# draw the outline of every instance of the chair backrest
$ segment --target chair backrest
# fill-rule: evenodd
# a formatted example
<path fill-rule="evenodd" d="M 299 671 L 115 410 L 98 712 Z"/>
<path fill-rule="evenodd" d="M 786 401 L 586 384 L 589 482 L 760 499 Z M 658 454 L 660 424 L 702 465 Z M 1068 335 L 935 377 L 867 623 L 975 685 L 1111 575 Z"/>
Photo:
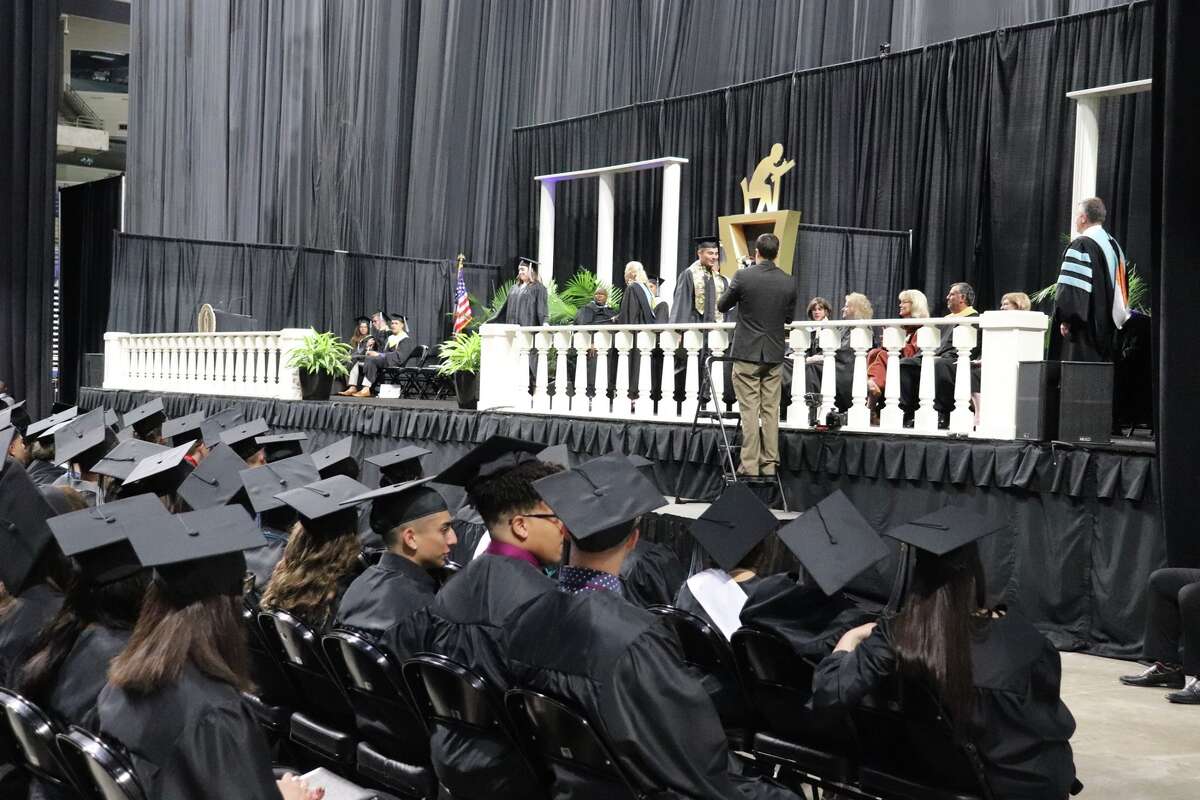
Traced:
<path fill-rule="evenodd" d="M 147 800 L 147 794 L 139 782 L 130 761 L 115 747 L 99 736 L 76 726 L 72 726 L 69 732 L 57 734 L 58 748 L 69 770 L 76 788 L 86 800 Z"/>
<path fill-rule="evenodd" d="M 322 645 L 331 670 L 353 707 L 359 734 L 375 749 L 392 758 L 423 765 L 429 763 L 429 734 L 423 719 L 414 706 L 399 669 L 385 652 L 356 632 L 338 629 L 322 637 Z"/>
<path fill-rule="evenodd" d="M 654 605 L 647 608 L 650 612 L 660 616 L 676 635 L 682 647 L 685 662 L 705 672 L 715 674 L 737 674 L 737 667 L 730 644 L 719 631 L 702 618 L 676 607 L 664 605 Z"/>
<path fill-rule="evenodd" d="M 820 728 L 833 716 L 844 717 L 842 713 L 814 712 L 808 708 L 814 667 L 808 662 L 796 655 L 785 639 L 773 633 L 753 628 L 743 628 L 733 633 L 731 645 L 751 705 L 763 729 L 784 738 L 807 740 L 820 733 Z"/>
<path fill-rule="evenodd" d="M 416 346 L 405 359 L 402 366 L 414 366 L 418 367 L 422 365 L 426 359 L 430 351 L 430 345 L 422 344 Z"/>
<path fill-rule="evenodd" d="M 430 728 L 437 722 L 468 726 L 482 730 L 506 730 L 503 712 L 498 703 L 499 694 L 481 675 L 458 663 L 438 655 L 422 653 L 405 662 L 401 670 L 414 703 Z"/>
<path fill-rule="evenodd" d="M 297 703 L 297 692 L 290 678 L 283 668 L 273 648 L 269 646 L 257 619 L 258 609 L 243 605 L 243 622 L 246 632 L 247 648 L 250 662 L 251 676 L 255 687 L 255 695 L 272 705 L 293 706 Z"/>
<path fill-rule="evenodd" d="M 0 689 L 0 705 L 4 713 L 4 724 L 7 728 L 18 755 L 19 763 L 29 772 L 41 780 L 56 786 L 63 785 L 68 779 L 68 774 L 60 759 L 56 741 L 59 728 L 38 706 L 17 693 L 6 689 Z"/>
<path fill-rule="evenodd" d="M 289 613 L 278 609 L 266 609 L 258 612 L 258 622 L 268 649 L 273 653 L 297 689 L 299 709 L 312 713 L 320 721 L 334 727 L 349 729 L 353 724 L 353 711 L 346 696 L 328 666 L 317 634 L 303 622 Z"/>
<path fill-rule="evenodd" d="M 637 798 L 645 796 L 637 790 L 614 753 L 597 730 L 584 715 L 561 701 L 533 690 L 513 689 L 505 694 L 506 705 L 519 737 L 527 750 L 554 767 L 567 770 L 575 777 L 594 780 L 611 788 L 605 797 L 613 797 L 612 791 L 623 789 L 628 797 Z"/>

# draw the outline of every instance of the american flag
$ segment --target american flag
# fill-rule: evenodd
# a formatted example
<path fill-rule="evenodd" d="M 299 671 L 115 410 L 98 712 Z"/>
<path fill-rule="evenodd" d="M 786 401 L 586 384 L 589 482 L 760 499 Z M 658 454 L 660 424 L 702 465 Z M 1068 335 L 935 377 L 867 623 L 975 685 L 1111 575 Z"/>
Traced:
<path fill-rule="evenodd" d="M 472 320 L 472 313 L 463 275 L 463 269 L 461 265 L 458 267 L 455 294 L 454 325 L 453 330 L 456 335 L 465 329 Z"/>

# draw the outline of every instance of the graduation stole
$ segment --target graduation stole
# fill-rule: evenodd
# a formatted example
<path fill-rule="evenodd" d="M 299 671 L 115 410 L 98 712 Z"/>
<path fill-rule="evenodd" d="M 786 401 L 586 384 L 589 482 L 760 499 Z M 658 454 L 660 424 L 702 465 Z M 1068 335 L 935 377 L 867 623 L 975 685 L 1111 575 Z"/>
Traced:
<path fill-rule="evenodd" d="M 705 315 L 706 299 L 706 286 L 705 279 L 708 274 L 707 270 L 698 260 L 693 263 L 691 271 L 694 289 L 694 303 L 695 309 L 702 319 Z"/>
<path fill-rule="evenodd" d="M 1111 311 L 1113 322 L 1119 330 L 1131 316 L 1128 307 L 1128 280 L 1122 251 L 1116 241 L 1099 226 L 1093 226 L 1082 234 L 1093 240 L 1101 249 L 1104 255 L 1110 279 L 1114 288 L 1113 301 Z"/>

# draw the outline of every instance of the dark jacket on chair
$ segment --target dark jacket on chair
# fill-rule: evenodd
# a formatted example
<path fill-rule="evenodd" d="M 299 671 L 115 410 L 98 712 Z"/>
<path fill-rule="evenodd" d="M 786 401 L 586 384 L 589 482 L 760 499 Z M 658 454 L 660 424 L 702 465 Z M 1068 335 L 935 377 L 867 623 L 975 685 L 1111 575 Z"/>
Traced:
<path fill-rule="evenodd" d="M 728 288 L 718 301 L 718 310 L 726 313 L 737 306 L 738 314 L 730 355 L 736 360 L 756 363 L 777 364 L 783 361 L 786 345 L 786 324 L 792 320 L 795 302 L 795 291 L 792 278 L 770 261 L 765 261 L 738 271 L 734 276 Z"/>

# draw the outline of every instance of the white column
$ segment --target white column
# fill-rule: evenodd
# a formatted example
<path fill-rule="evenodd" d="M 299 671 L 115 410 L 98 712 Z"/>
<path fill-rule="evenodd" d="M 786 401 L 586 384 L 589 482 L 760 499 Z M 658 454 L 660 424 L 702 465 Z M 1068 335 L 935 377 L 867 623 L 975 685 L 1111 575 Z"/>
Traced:
<path fill-rule="evenodd" d="M 968 434 L 972 432 L 975 420 L 973 411 L 969 407 L 971 396 L 971 375 L 970 352 L 977 342 L 977 332 L 973 325 L 957 325 L 952 332 L 952 341 L 957 353 L 956 369 L 954 390 L 955 406 L 950 416 L 949 432 Z"/>
<path fill-rule="evenodd" d="M 639 353 L 638 368 L 636 375 L 636 383 L 638 396 L 633 402 L 632 411 L 635 419 L 653 418 L 653 401 L 651 397 L 652 386 L 651 377 L 651 360 L 655 337 L 654 331 L 637 331 L 635 343 Z"/>
<path fill-rule="evenodd" d="M 928 433 L 937 432 L 937 412 L 934 406 L 936 383 L 936 351 L 940 343 L 941 331 L 932 325 L 925 325 L 918 332 L 918 345 L 921 350 L 921 363 L 919 385 L 919 406 L 914 415 L 914 430 Z"/>
<path fill-rule="evenodd" d="M 700 371 L 698 367 L 698 363 L 703 345 L 703 332 L 693 329 L 683 331 L 683 346 L 686 351 L 686 363 L 684 389 L 684 397 L 680 411 L 681 418 L 690 423 L 694 418 L 700 401 Z"/>
<path fill-rule="evenodd" d="M 870 429 L 870 412 L 867 405 L 867 389 L 866 356 L 872 342 L 871 329 L 867 327 L 855 327 L 850 332 L 850 344 L 855 353 L 852 383 L 852 401 L 847 417 L 847 429 L 866 430 Z"/>
<path fill-rule="evenodd" d="M 724 403 L 724 374 L 725 362 L 714 362 L 711 373 L 714 389 L 714 395 L 712 399 L 713 409 L 718 412 L 723 412 L 725 408 Z M 713 357 L 725 357 L 729 342 L 729 332 L 722 330 L 716 330 L 708 332 L 708 345 Z"/>
<path fill-rule="evenodd" d="M 517 406 L 518 387 L 527 392 L 528 378 L 528 364 L 519 362 L 515 341 L 520 326 L 500 324 L 485 324 L 480 328 L 481 342 L 481 360 L 478 410 Z M 514 378 L 522 369 L 526 379 L 523 384 Z M 524 403 L 518 410 L 524 410 L 528 404 Z"/>
<path fill-rule="evenodd" d="M 822 403 L 818 412 L 818 423 L 823 425 L 829 412 L 836 410 L 836 369 L 835 354 L 840 342 L 840 330 L 832 328 L 821 328 L 818 333 L 818 342 L 822 351 L 823 361 L 821 379 L 821 387 Z"/>
<path fill-rule="evenodd" d="M 593 335 L 593 346 L 596 351 L 596 365 L 595 394 L 592 401 L 591 407 L 593 415 L 600 416 L 607 416 L 610 412 L 610 401 L 607 394 L 609 382 L 608 369 L 609 362 L 608 357 L 611 344 L 612 334 L 605 331 L 596 331 Z"/>
<path fill-rule="evenodd" d="M 537 259 L 540 265 L 539 270 L 543 275 L 553 275 L 555 212 L 555 182 L 543 179 L 540 183 L 540 203 Z"/>
<path fill-rule="evenodd" d="M 1014 439 L 1017 395 L 1017 364 L 1024 361 L 1038 361 L 1043 359 L 1044 335 L 1049 319 L 1044 313 L 1032 311 L 988 311 L 981 316 L 979 326 L 982 332 L 981 373 L 981 417 L 974 436 L 979 438 Z"/>
<path fill-rule="evenodd" d="M 569 399 L 567 391 L 570 376 L 568 365 L 568 351 L 571 345 L 571 333 L 561 331 L 553 333 L 553 341 L 556 354 L 555 391 L 551 404 L 556 413 L 567 413 L 569 409 Z"/>
<path fill-rule="evenodd" d="M 780 423 L 781 428 L 808 429 L 808 409 L 805 402 L 806 360 L 806 353 L 808 345 L 808 332 L 805 328 L 793 327 L 789 331 L 789 346 L 791 350 L 792 372 L 790 403 L 787 420 Z"/>
<path fill-rule="evenodd" d="M 615 197 L 614 190 L 615 177 L 611 172 L 599 175 L 598 186 L 597 240 L 596 273 L 598 281 L 612 286 L 613 282 L 614 233 L 615 229 Z"/>
<path fill-rule="evenodd" d="M 678 245 L 682 165 L 678 163 L 670 163 L 663 167 L 662 213 L 661 217 L 659 273 L 666 286 L 673 288 L 677 276 L 678 260 Z"/>
<path fill-rule="evenodd" d="M 1072 204 L 1066 230 L 1073 237 L 1075 209 L 1081 201 L 1095 195 L 1096 187 L 1099 136 L 1098 123 L 1098 97 L 1076 97 L 1076 116 L 1073 173 Z"/>
<path fill-rule="evenodd" d="M 309 329 L 284 329 L 279 332 L 279 344 L 280 348 L 279 365 L 279 382 L 274 396 L 283 399 L 301 399 L 301 391 L 299 383 L 299 373 L 297 368 L 288 366 L 293 351 L 298 348 L 309 333 Z"/>
<path fill-rule="evenodd" d="M 681 420 L 682 418 L 678 409 L 678 404 L 674 397 L 675 389 L 675 354 L 680 345 L 681 336 L 678 331 L 663 331 L 660 335 L 659 344 L 664 354 L 663 374 L 661 384 L 661 390 L 662 396 L 659 403 L 658 418 L 665 420 Z"/>
<path fill-rule="evenodd" d="M 105 348 L 104 375 L 102 385 L 105 389 L 123 388 L 129 384 L 129 360 L 130 352 L 127 346 L 129 334 L 124 332 L 105 332 L 104 337 Z"/>
<path fill-rule="evenodd" d="M 887 351 L 887 361 L 884 394 L 885 405 L 880 414 L 880 430 L 899 431 L 903 429 L 903 412 L 900 406 L 901 383 L 900 368 L 901 353 L 906 337 L 905 329 L 898 327 L 886 327 L 882 333 L 883 345 Z"/>
<path fill-rule="evenodd" d="M 588 351 L 590 344 L 590 334 L 583 330 L 574 332 L 573 341 L 576 358 L 573 391 L 570 407 L 572 413 L 576 415 L 585 414 L 590 411 L 590 405 L 587 393 L 587 373 Z"/>
<path fill-rule="evenodd" d="M 635 343 L 635 332 L 621 330 L 615 332 L 613 336 L 613 342 L 617 352 L 616 371 L 614 386 L 613 413 L 617 416 L 627 416 L 632 410 L 629 395 L 629 353 Z"/>

